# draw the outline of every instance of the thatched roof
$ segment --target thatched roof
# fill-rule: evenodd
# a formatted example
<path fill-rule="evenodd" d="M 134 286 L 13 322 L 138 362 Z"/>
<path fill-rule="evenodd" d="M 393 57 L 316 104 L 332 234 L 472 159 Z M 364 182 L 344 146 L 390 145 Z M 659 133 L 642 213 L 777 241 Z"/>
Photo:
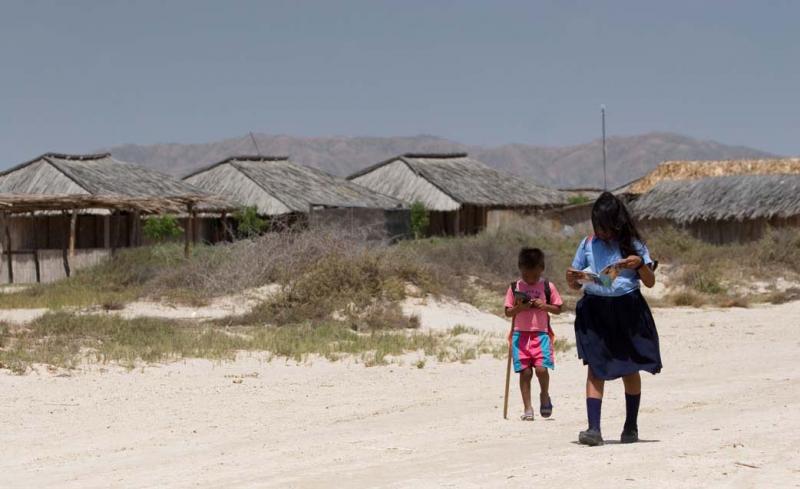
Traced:
<path fill-rule="evenodd" d="M 110 154 L 72 155 L 53 153 L 47 153 L 39 157 L 11 168 L 0 173 L 0 211 L 13 213 L 78 209 L 137 210 L 148 213 L 175 212 L 186 211 L 188 205 L 202 203 L 211 208 L 224 210 L 232 208 L 229 204 L 196 187 L 157 171 L 121 162 L 112 158 Z"/>
<path fill-rule="evenodd" d="M 657 184 L 654 188 L 637 199 L 632 205 L 632 210 L 638 219 L 667 219 L 682 223 L 706 220 L 735 220 L 781 218 L 787 218 L 800 215 L 800 175 L 741 175 L 713 177 L 692 181 L 664 181 Z"/>
<path fill-rule="evenodd" d="M 70 155 L 54 153 L 48 153 L 0 173 L 0 193 L 48 195 L 62 195 L 125 196 L 137 198 L 155 197 L 160 198 L 206 195 L 202 190 L 163 173 L 150 169 L 118 161 L 111 157 L 109 153 L 90 155 Z"/>
<path fill-rule="evenodd" d="M 695 180 L 708 177 L 732 175 L 760 175 L 783 174 L 800 174 L 800 158 L 778 158 L 776 159 L 737 160 L 703 161 L 667 161 L 659 165 L 655 170 L 643 177 L 632 182 L 619 191 L 626 193 L 642 194 L 648 191 L 661 181 L 676 180 Z"/>
<path fill-rule="evenodd" d="M 261 215 L 278 215 L 297 212 L 306 213 L 311 206 L 379 208 L 386 209 L 402 207 L 404 202 L 373 191 L 344 179 L 335 177 L 322 171 L 293 163 L 285 156 L 234 156 L 187 175 L 184 180 L 213 194 L 220 195 L 241 205 L 257 207 Z"/>
<path fill-rule="evenodd" d="M 140 198 L 121 195 L 102 195 L 96 196 L 89 194 L 78 195 L 74 194 L 56 195 L 14 194 L 0 194 L 0 212 L 15 213 L 62 211 L 78 209 L 133 210 L 148 214 L 165 213 L 185 214 L 190 204 L 202 203 L 208 206 L 215 206 L 223 210 L 232 209 L 229 205 L 211 198 L 181 197 L 152 197 Z"/>
<path fill-rule="evenodd" d="M 380 192 L 408 201 L 420 200 L 431 210 L 454 210 L 465 204 L 492 207 L 549 207 L 567 203 L 567 196 L 560 191 L 541 186 L 526 178 L 509 174 L 492 168 L 464 153 L 429 154 L 409 153 L 379 163 L 351 175 L 349 179 Z"/>

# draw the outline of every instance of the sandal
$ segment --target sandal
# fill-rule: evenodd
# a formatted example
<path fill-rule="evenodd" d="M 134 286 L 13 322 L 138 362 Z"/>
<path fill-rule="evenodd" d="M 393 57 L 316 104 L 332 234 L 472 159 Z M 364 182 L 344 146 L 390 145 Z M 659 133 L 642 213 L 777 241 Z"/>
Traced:
<path fill-rule="evenodd" d="M 525 412 L 524 414 L 520 416 L 520 419 L 523 421 L 534 421 L 534 416 L 533 412 Z"/>
<path fill-rule="evenodd" d="M 540 413 L 543 418 L 548 418 L 552 415 L 553 406 L 550 398 L 548 396 L 548 402 L 549 403 L 540 405 Z"/>

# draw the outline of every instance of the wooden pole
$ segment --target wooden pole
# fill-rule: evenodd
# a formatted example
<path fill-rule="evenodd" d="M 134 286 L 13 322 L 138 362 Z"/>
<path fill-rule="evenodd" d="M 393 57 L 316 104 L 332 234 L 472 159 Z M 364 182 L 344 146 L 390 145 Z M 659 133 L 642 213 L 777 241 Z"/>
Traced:
<path fill-rule="evenodd" d="M 76 235 L 77 219 L 77 210 L 73 210 L 71 214 L 70 220 L 69 231 L 69 257 L 71 258 L 75 256 Z"/>
<path fill-rule="evenodd" d="M 5 251 L 5 246 L 2 239 L 0 239 L 0 263 L 2 263 L 2 258 Z M 4 225 L 5 219 L 5 214 L 1 213 L 0 214 L 0 228 L 1 230 Z"/>
<path fill-rule="evenodd" d="M 5 245 L 7 256 L 8 279 L 10 284 L 14 283 L 13 264 L 11 237 L 9 226 L 9 219 L 8 215 L 4 215 L 3 222 L 4 233 L 5 239 Z"/>
<path fill-rule="evenodd" d="M 112 256 L 115 254 L 116 250 L 119 246 L 119 239 L 120 227 L 119 218 L 119 214 L 116 210 L 112 212 L 109 221 L 111 228 L 112 235 L 111 240 L 111 252 Z"/>
<path fill-rule="evenodd" d="M 226 222 L 226 212 L 223 211 L 220 216 L 220 228 L 217 229 L 217 234 L 215 237 L 215 242 L 218 242 L 226 240 L 226 231 L 227 227 Z"/>
<path fill-rule="evenodd" d="M 197 213 L 193 211 L 191 215 L 192 225 L 192 230 L 193 232 L 192 237 L 193 245 L 196 245 L 199 240 L 200 224 L 197 218 Z"/>
<path fill-rule="evenodd" d="M 103 248 L 107 249 L 111 248 L 111 214 L 103 216 Z"/>
<path fill-rule="evenodd" d="M 69 237 L 66 242 L 63 243 L 62 252 L 62 259 L 66 277 L 69 278 L 71 274 L 69 259 L 69 254 L 70 242 Z M 70 219 L 68 216 L 66 211 L 63 211 L 63 216 L 67 224 L 67 228 L 70 228 Z"/>
<path fill-rule="evenodd" d="M 41 269 L 39 256 L 38 249 L 34 249 L 33 252 L 34 263 L 35 267 L 36 281 L 37 283 L 41 283 Z"/>
<path fill-rule="evenodd" d="M 7 253 L 10 257 L 10 249 L 6 244 L 3 239 L 0 239 L 0 260 L 2 257 L 3 253 Z M 0 216 L 0 228 L 5 229 L 7 217 L 5 213 L 1 213 Z M 8 277 L 8 282 L 12 284 L 13 275 L 11 271 L 11 267 L 7 263 L 8 273 L 7 271 Z"/>
<path fill-rule="evenodd" d="M 141 245 L 141 215 L 139 210 L 135 210 L 131 213 L 130 234 L 130 247 L 137 247 Z"/>
<path fill-rule="evenodd" d="M 185 242 L 184 253 L 186 258 L 189 258 L 191 254 L 191 250 L 193 231 L 193 225 L 194 213 L 193 204 L 188 204 L 187 209 L 188 211 L 185 229 Z"/>
<path fill-rule="evenodd" d="M 505 383 L 504 396 L 503 418 L 508 420 L 508 405 L 509 401 L 510 379 L 511 374 L 512 354 L 512 345 L 510 341 L 509 344 L 507 363 Z M 513 335 L 515 324 L 515 320 L 516 316 L 513 316 L 511 324 L 511 331 L 510 335 Z"/>

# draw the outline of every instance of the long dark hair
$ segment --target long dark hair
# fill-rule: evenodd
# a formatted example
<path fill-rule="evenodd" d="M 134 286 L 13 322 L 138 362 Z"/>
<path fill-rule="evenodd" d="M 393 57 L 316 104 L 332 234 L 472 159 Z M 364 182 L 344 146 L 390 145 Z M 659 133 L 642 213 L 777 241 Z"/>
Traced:
<path fill-rule="evenodd" d="M 602 230 L 611 234 L 615 240 L 619 241 L 620 250 L 623 257 L 638 254 L 634 245 L 635 240 L 645 242 L 636 228 L 635 224 L 626 207 L 622 201 L 610 192 L 603 192 L 594 204 L 592 208 L 592 222 L 595 232 Z"/>

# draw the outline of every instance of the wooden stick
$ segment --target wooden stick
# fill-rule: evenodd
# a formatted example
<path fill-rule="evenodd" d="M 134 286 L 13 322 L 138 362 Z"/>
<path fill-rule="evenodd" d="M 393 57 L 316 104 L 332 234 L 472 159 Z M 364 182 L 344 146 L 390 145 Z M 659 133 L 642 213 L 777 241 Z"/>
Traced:
<path fill-rule="evenodd" d="M 513 343 L 509 342 L 509 346 L 508 353 L 506 373 L 504 399 L 503 418 L 508 420 L 508 406 L 509 398 L 510 382 L 512 359 L 512 344 Z M 511 335 L 513 335 L 515 324 L 516 315 L 512 317 L 511 326 Z"/>
<path fill-rule="evenodd" d="M 69 244 L 68 242 L 69 250 L 69 257 L 71 258 L 75 256 L 76 238 L 77 215 L 77 211 L 73 210 L 71 214 L 69 228 Z"/>
<path fill-rule="evenodd" d="M 184 252 L 185 258 L 189 258 L 191 254 L 191 249 L 193 233 L 194 215 L 194 209 L 192 204 L 188 204 L 187 208 L 187 212 L 186 223 L 184 231 Z"/>
<path fill-rule="evenodd" d="M 3 224 L 5 239 L 5 245 L 7 256 L 8 280 L 10 285 L 14 283 L 13 264 L 12 249 L 11 236 L 9 226 L 9 221 L 10 219 L 8 215 L 4 215 Z"/>

